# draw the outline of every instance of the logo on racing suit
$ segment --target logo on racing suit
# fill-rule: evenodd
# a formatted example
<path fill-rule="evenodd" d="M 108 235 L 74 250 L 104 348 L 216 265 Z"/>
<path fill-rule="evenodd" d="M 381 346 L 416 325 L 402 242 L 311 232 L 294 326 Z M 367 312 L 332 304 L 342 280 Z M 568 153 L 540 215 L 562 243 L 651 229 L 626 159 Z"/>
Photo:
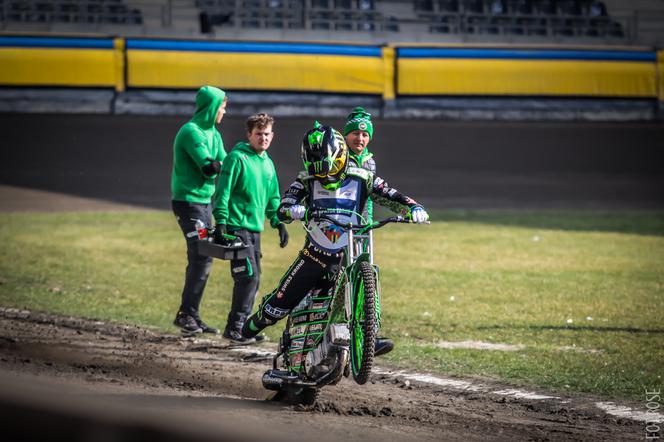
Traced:
<path fill-rule="evenodd" d="M 304 334 L 306 330 L 306 325 L 300 325 L 302 326 L 291 327 L 290 331 L 290 335 L 293 336 Z"/>
<path fill-rule="evenodd" d="M 335 225 L 328 225 L 323 229 L 323 233 L 332 244 L 336 243 L 343 234 L 345 232 L 341 228 Z"/>
<path fill-rule="evenodd" d="M 298 353 L 291 356 L 291 365 L 295 367 L 301 365 L 303 357 L 303 355 L 302 353 Z"/>
<path fill-rule="evenodd" d="M 300 260 L 296 266 L 289 272 L 289 275 L 281 285 L 279 289 L 280 293 L 286 290 L 293 278 L 293 275 L 301 268 L 304 263 L 304 260 Z"/>
<path fill-rule="evenodd" d="M 309 338 L 308 336 L 305 342 L 305 347 L 307 348 L 312 347 L 316 345 L 316 337 L 310 336 Z"/>
<path fill-rule="evenodd" d="M 290 349 L 291 351 L 300 350 L 304 348 L 305 339 L 303 338 L 298 338 L 300 339 L 295 339 L 291 340 Z"/>
<path fill-rule="evenodd" d="M 264 308 L 265 312 L 271 316 L 278 319 L 284 318 L 288 313 L 289 311 L 287 310 L 272 306 L 270 304 L 266 304 Z"/>
<path fill-rule="evenodd" d="M 320 312 L 318 313 L 311 313 L 309 316 L 309 321 L 317 321 L 326 318 L 327 312 Z"/>
<path fill-rule="evenodd" d="M 309 252 L 309 250 L 305 248 L 305 249 L 301 250 L 303 255 L 308 257 L 315 262 L 321 266 L 321 267 L 325 268 L 328 266 L 319 259 Z M 330 255 L 328 254 L 327 254 L 328 256 Z"/>
<path fill-rule="evenodd" d="M 323 327 L 324 324 L 320 323 L 321 324 L 314 324 L 310 325 L 309 330 L 309 332 L 317 332 L 322 331 Z"/>

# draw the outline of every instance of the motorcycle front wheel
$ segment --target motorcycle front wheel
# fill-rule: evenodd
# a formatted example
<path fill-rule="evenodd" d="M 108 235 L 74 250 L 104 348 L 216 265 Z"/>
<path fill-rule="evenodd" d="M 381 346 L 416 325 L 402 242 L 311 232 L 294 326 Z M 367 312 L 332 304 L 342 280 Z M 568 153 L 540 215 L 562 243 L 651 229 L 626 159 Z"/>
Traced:
<path fill-rule="evenodd" d="M 374 270 L 369 262 L 360 262 L 358 273 L 354 279 L 353 287 L 354 295 L 354 302 L 351 321 L 350 358 L 351 372 L 356 383 L 363 384 L 367 382 L 372 368 L 374 356 L 376 332 L 376 313 L 375 309 L 376 293 L 376 282 Z"/>

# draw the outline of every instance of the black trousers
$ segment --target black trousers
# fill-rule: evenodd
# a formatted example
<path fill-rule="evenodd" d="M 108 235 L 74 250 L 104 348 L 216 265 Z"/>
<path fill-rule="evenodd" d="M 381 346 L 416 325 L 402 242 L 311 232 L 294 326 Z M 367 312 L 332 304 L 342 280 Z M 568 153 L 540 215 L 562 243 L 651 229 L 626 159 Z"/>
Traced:
<path fill-rule="evenodd" d="M 278 287 L 271 293 L 265 296 L 258 311 L 252 316 L 250 328 L 252 333 L 247 333 L 247 327 L 242 333 L 249 336 L 287 316 L 293 308 L 297 306 L 310 290 L 320 288 L 325 284 L 329 284 L 328 276 L 336 273 L 342 257 L 342 253 L 331 254 L 321 251 L 311 244 L 307 243 L 281 280 Z"/>
<path fill-rule="evenodd" d="M 239 260 L 231 260 L 231 275 L 234 281 L 231 308 L 228 315 L 226 329 L 228 332 L 234 330 L 240 332 L 247 318 L 251 313 L 257 291 L 259 287 L 261 271 L 260 261 L 261 259 L 261 244 L 260 233 L 251 231 L 244 229 L 238 230 L 230 230 L 229 233 L 241 237 L 244 243 L 249 245 L 250 249 L 248 258 Z"/>
<path fill-rule="evenodd" d="M 211 227 L 212 220 L 211 205 L 172 200 L 172 207 L 173 212 L 186 240 L 187 246 L 187 264 L 181 302 L 179 310 L 196 318 L 200 318 L 199 308 L 203 294 L 212 267 L 212 258 L 198 254 L 195 242 L 198 238 L 195 224 L 196 220 L 202 221 L 207 227 Z"/>

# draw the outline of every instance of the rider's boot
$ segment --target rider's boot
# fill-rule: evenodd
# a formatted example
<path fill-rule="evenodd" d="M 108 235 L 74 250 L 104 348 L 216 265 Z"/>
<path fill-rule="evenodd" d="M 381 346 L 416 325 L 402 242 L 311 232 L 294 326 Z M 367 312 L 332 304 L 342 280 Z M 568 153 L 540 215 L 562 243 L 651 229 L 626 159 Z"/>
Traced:
<path fill-rule="evenodd" d="M 381 356 L 386 354 L 393 350 L 394 344 L 392 340 L 388 338 L 382 337 L 377 337 L 375 341 L 375 347 L 374 356 Z"/>
<path fill-rule="evenodd" d="M 241 333 L 245 338 L 254 338 L 265 328 L 270 324 L 265 321 L 265 319 L 259 319 L 257 315 L 258 312 L 249 317 L 245 322 L 242 328 Z"/>
<path fill-rule="evenodd" d="M 247 338 L 256 338 L 258 342 L 264 338 L 257 338 L 257 335 L 265 328 L 274 324 L 285 317 L 289 312 L 289 310 L 274 307 L 269 305 L 268 302 L 273 295 L 269 294 L 264 297 L 258 310 L 247 319 L 244 323 L 241 330 L 242 335 Z"/>

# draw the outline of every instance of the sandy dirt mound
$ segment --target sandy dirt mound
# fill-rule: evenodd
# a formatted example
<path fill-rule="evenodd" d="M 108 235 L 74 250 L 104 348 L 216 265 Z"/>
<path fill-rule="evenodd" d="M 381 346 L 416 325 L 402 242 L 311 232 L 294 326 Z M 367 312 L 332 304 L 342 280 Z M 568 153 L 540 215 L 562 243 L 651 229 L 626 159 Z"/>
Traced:
<path fill-rule="evenodd" d="M 288 405 L 271 400 L 272 393 L 260 386 L 261 375 L 272 364 L 268 353 L 277 349 L 274 342 L 240 352 L 222 339 L 184 339 L 174 334 L 163 334 L 137 327 L 0 308 L 0 415 L 4 417 L 3 431 L 9 440 L 49 439 L 122 441 L 129 440 L 257 440 L 398 441 L 550 440 L 555 441 L 620 440 L 642 440 L 643 424 L 631 420 L 613 418 L 592 407 L 592 401 L 575 398 L 573 406 L 458 391 L 424 384 L 405 382 L 385 374 L 374 375 L 369 383 L 360 387 L 348 378 L 336 386 L 324 388 L 316 406 L 309 408 Z"/>

